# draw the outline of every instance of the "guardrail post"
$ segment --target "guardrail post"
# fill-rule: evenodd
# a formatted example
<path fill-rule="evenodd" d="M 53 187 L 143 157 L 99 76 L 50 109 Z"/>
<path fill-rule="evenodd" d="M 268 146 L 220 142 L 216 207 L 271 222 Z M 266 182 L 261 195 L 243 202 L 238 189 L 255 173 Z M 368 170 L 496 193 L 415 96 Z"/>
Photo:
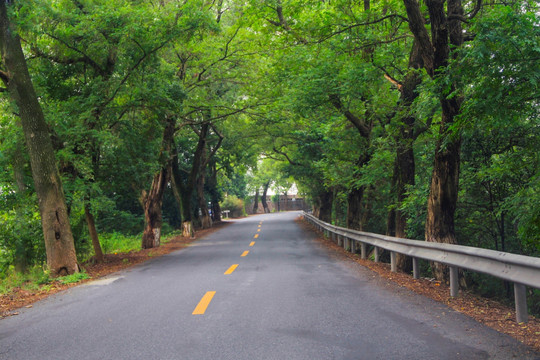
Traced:
<path fill-rule="evenodd" d="M 379 248 L 375 246 L 374 249 L 374 262 L 378 263 L 379 261 Z"/>
<path fill-rule="evenodd" d="M 458 272 L 458 268 L 456 267 L 451 266 L 449 267 L 450 273 L 450 296 L 455 297 L 459 296 L 458 295 L 459 287 L 458 279 L 459 280 Z"/>
<path fill-rule="evenodd" d="M 354 254 L 356 253 L 356 241 L 354 239 L 350 239 L 350 252 Z"/>
<path fill-rule="evenodd" d="M 361 245 L 361 259 L 365 260 L 366 258 L 367 260 L 367 244 L 362 242 Z"/>
<path fill-rule="evenodd" d="M 350 238 L 346 237 L 345 236 L 343 243 L 343 247 L 346 251 L 349 246 L 350 242 Z"/>
<path fill-rule="evenodd" d="M 396 253 L 393 251 L 390 252 L 391 264 L 391 271 L 393 272 L 397 272 L 397 268 Z"/>
<path fill-rule="evenodd" d="M 420 278 L 419 267 L 419 259 L 414 257 L 412 258 L 413 270 L 413 277 L 414 279 L 418 279 Z"/>
<path fill-rule="evenodd" d="M 528 317 L 526 295 L 526 289 L 525 285 L 514 283 L 515 306 L 516 312 L 516 321 L 519 323 L 524 323 L 528 322 Z"/>

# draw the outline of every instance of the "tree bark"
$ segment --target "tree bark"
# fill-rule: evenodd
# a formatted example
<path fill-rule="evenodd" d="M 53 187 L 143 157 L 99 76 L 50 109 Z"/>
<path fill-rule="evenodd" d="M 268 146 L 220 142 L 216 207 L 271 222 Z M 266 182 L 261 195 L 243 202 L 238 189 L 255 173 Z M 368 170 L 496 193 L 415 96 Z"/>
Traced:
<path fill-rule="evenodd" d="M 170 175 L 169 170 L 171 167 L 169 154 L 173 143 L 176 121 L 174 117 L 168 117 L 166 120 L 163 136 L 161 152 L 159 157 L 162 167 L 158 173 L 154 175 L 151 187 L 147 194 L 145 191 L 142 196 L 144 206 L 145 224 L 145 228 L 143 234 L 141 248 L 146 249 L 160 246 L 161 229 L 162 225 L 162 208 L 163 196 L 166 186 L 169 181 Z"/>
<path fill-rule="evenodd" d="M 178 165 L 178 154 L 175 148 L 171 164 L 173 183 L 180 192 L 182 204 L 182 216 L 183 220 L 182 227 L 184 237 L 194 237 L 193 220 L 192 203 L 191 203 L 196 184 L 197 178 L 202 170 L 206 166 L 201 166 L 203 163 L 203 159 L 202 152 L 206 150 L 207 138 L 210 127 L 210 123 L 205 123 L 201 125 L 201 129 L 197 133 L 199 138 L 194 155 L 191 169 L 184 180 Z M 174 141 L 170 142 L 174 145 Z"/>
<path fill-rule="evenodd" d="M 347 220 L 346 227 L 357 230 L 362 230 L 363 226 L 362 214 L 363 214 L 362 206 L 362 202 L 364 197 L 365 191 L 365 186 L 356 186 L 350 190 L 347 199 Z M 364 166 L 371 160 L 371 155 L 366 148 L 366 151 L 360 155 L 357 161 L 357 166 L 359 170 Z M 367 134 L 368 137 L 365 137 L 367 143 L 369 144 L 369 138 L 369 134 Z"/>
<path fill-rule="evenodd" d="M 211 161 L 209 182 L 211 207 L 212 213 L 211 215 L 213 222 L 221 222 L 221 210 L 219 202 L 218 182 L 217 177 L 218 170 L 216 166 L 216 160 Z"/>
<path fill-rule="evenodd" d="M 208 208 L 204 191 L 205 177 L 205 172 L 202 168 L 197 180 L 197 195 L 198 199 L 199 207 L 201 211 L 201 225 L 202 229 L 212 228 L 212 220 Z"/>
<path fill-rule="evenodd" d="M 347 197 L 347 228 L 358 230 L 362 230 L 362 201 L 364 193 L 364 186 L 360 186 L 360 187 L 352 189 L 349 193 Z"/>
<path fill-rule="evenodd" d="M 322 221 L 330 223 L 332 219 L 332 213 L 333 193 L 330 191 L 326 191 L 320 195 L 319 198 L 320 207 L 319 208 L 319 214 L 318 218 Z"/>
<path fill-rule="evenodd" d="M 257 187 L 254 198 L 253 213 L 256 214 L 258 213 L 259 201 L 259 190 Z"/>
<path fill-rule="evenodd" d="M 104 257 L 101 246 L 99 240 L 98 233 L 95 225 L 95 221 L 88 204 L 86 203 L 84 207 L 85 212 L 85 216 L 89 233 L 92 243 L 95 255 L 95 259 L 97 263 L 101 263 L 104 261 Z"/>
<path fill-rule="evenodd" d="M 143 234 L 141 247 L 144 249 L 154 248 L 159 246 L 160 242 L 162 222 L 162 203 L 163 195 L 168 179 L 168 173 L 166 169 L 162 168 L 153 178 L 152 184 L 149 192 L 143 195 L 144 203 L 145 227 Z"/>
<path fill-rule="evenodd" d="M 417 52 L 415 43 L 411 54 L 410 69 L 404 80 L 400 90 L 401 93 L 400 98 L 402 109 L 406 115 L 400 120 L 399 135 L 396 140 L 397 145 L 396 150 L 396 164 L 395 168 L 397 172 L 396 181 L 396 193 L 397 207 L 395 211 L 395 237 L 402 238 L 407 238 L 406 230 L 408 217 L 399 209 L 406 197 L 406 191 L 408 186 L 414 185 L 415 181 L 415 163 L 413 146 L 415 140 L 418 135 L 415 131 L 416 119 L 410 112 L 410 108 L 414 101 L 418 97 L 417 89 L 421 82 L 421 76 L 415 69 L 420 66 L 420 59 L 414 56 Z M 404 272 L 408 272 L 412 271 L 412 262 L 410 258 L 402 254 L 397 254 L 396 258 L 396 262 L 398 270 Z"/>
<path fill-rule="evenodd" d="M 15 28 L 10 22 L 7 8 L 9 2 L 1 1 L 0 6 L 0 50 L 4 67 L 7 72 L 7 87 L 11 97 L 17 105 L 22 124 L 31 164 L 36 193 L 38 197 L 47 258 L 47 266 L 53 276 L 71 274 L 79 271 L 64 194 L 48 129 L 29 74 L 19 38 Z"/>
<path fill-rule="evenodd" d="M 365 139 L 366 143 L 365 152 L 361 154 L 357 162 L 357 167 L 361 168 L 369 162 L 371 155 L 369 152 L 369 147 L 371 135 L 372 125 L 369 119 L 369 111 L 361 118 L 352 113 L 349 109 L 344 106 L 339 95 L 337 94 L 330 94 L 329 97 L 330 103 L 355 127 L 361 136 Z M 365 190 L 363 186 L 358 186 L 354 185 L 348 195 L 347 204 L 347 217 L 346 226 L 349 228 L 359 230 L 362 228 L 362 201 Z"/>
<path fill-rule="evenodd" d="M 176 183 L 177 176 L 175 176 L 175 170 L 173 168 L 173 162 L 176 161 L 177 157 L 176 155 L 173 155 L 171 159 L 171 163 L 168 171 L 169 171 L 171 182 L 171 186 L 176 203 L 179 211 L 180 219 L 182 222 L 183 220 L 183 205 L 182 197 L 180 192 L 180 188 L 179 184 Z M 177 170 L 176 171 L 179 172 L 178 165 L 176 165 Z"/>
<path fill-rule="evenodd" d="M 270 182 L 269 180 L 267 183 L 266 182 L 263 189 L 263 193 L 261 197 L 261 202 L 263 206 L 264 212 L 265 213 L 269 213 L 270 211 L 267 202 L 267 193 L 269 188 Z"/>

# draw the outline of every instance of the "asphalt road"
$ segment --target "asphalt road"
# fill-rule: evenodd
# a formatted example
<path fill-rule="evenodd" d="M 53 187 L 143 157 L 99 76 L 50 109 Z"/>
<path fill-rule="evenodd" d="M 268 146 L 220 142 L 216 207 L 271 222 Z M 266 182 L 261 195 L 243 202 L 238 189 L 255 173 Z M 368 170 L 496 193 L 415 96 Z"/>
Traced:
<path fill-rule="evenodd" d="M 0 320 L 0 359 L 233 359 L 237 360 L 274 359 L 286 360 L 305 359 L 540 359 L 539 354 L 534 354 L 511 338 L 500 334 L 434 301 L 388 284 L 369 271 L 350 261 L 333 257 L 294 222 L 299 213 L 281 213 L 256 216 L 239 220 L 185 249 L 156 259 L 101 280 L 71 289 L 20 311 L 20 315 Z"/>

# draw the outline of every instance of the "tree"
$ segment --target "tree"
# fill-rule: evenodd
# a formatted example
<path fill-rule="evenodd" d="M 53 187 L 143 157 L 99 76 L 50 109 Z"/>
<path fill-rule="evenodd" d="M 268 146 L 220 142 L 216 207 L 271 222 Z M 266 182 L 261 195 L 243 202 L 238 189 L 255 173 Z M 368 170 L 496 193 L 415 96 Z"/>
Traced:
<path fill-rule="evenodd" d="M 442 112 L 438 141 L 435 153 L 426 222 L 426 241 L 444 243 L 457 244 L 454 223 L 454 217 L 457 203 L 458 193 L 461 137 L 459 133 L 454 131 L 452 126 L 460 112 L 462 98 L 454 84 L 449 84 L 449 90 L 443 90 L 438 94 Z M 409 22 L 409 27 L 418 45 L 424 67 L 431 78 L 437 78 L 447 68 L 451 58 L 451 48 L 459 48 L 463 43 L 462 17 L 464 13 L 461 0 L 449 0 L 445 7 L 445 1 L 431 0 L 427 2 L 431 32 L 430 38 L 419 4 L 416 0 L 404 0 Z M 439 263 L 433 263 L 432 267 L 435 277 L 441 280 L 447 278 L 447 267 Z"/>
<path fill-rule="evenodd" d="M 32 171 L 36 192 L 38 196 L 41 218 L 47 254 L 47 265 L 53 275 L 65 275 L 78 272 L 78 267 L 73 238 L 63 191 L 50 136 L 46 122 L 29 74 L 16 27 L 9 18 L 8 11 L 8 3 L 2 2 L 0 6 L 0 52 L 5 70 L 1 74 L 2 79 L 6 85 L 10 95 L 17 107 L 17 111 L 20 117 L 32 166 Z"/>

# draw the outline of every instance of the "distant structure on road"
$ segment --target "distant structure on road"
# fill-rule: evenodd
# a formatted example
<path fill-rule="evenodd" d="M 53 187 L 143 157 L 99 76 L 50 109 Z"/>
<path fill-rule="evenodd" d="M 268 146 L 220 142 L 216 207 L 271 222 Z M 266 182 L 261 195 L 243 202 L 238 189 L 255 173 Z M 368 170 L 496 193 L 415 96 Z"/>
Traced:
<path fill-rule="evenodd" d="M 306 202 L 304 198 L 296 194 L 291 195 L 275 195 L 271 196 L 271 201 L 267 201 L 268 207 L 270 212 L 289 211 L 304 210 L 306 211 L 310 209 L 310 205 Z M 252 197 L 252 199 L 246 201 L 246 212 L 249 214 L 260 213 L 264 213 L 264 209 L 260 199 L 258 203 L 258 208 L 256 212 L 253 212 L 254 201 Z"/>

